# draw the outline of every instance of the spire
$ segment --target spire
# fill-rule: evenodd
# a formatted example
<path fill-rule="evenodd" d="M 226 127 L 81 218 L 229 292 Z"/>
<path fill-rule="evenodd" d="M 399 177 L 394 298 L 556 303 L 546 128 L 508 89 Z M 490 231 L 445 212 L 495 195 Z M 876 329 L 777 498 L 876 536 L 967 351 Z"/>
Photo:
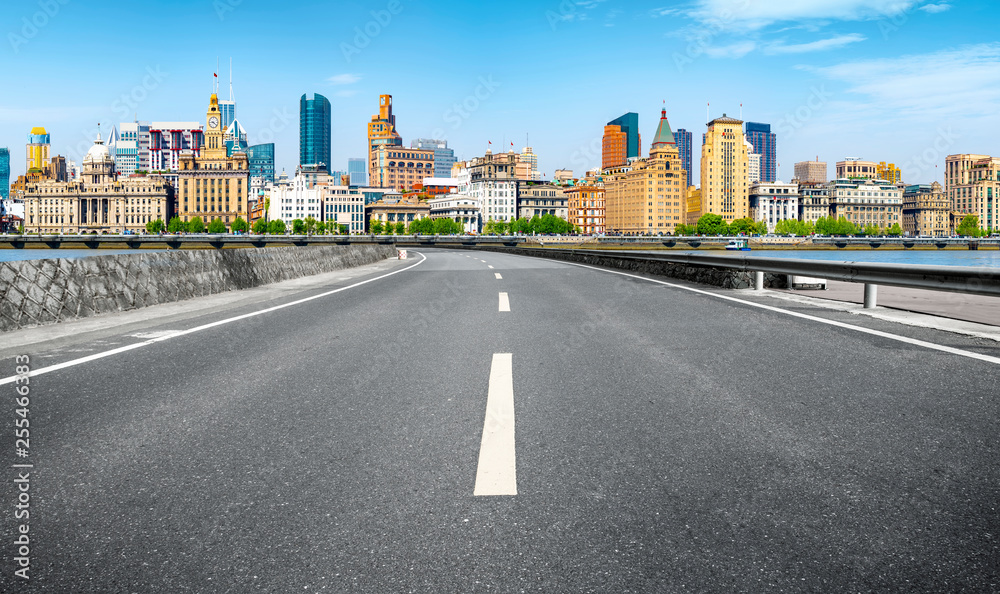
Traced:
<path fill-rule="evenodd" d="M 661 118 L 651 146 L 651 151 L 660 148 L 665 148 L 669 145 L 676 145 L 665 111 L 665 106 L 661 110 Z"/>

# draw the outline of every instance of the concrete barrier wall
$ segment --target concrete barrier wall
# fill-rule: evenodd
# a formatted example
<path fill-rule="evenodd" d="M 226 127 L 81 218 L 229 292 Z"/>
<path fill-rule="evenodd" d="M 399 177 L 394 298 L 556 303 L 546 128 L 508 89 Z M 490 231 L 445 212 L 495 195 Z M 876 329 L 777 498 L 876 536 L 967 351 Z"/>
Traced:
<path fill-rule="evenodd" d="M 753 286 L 753 273 L 740 270 L 681 264 L 659 261 L 652 259 L 644 259 L 638 253 L 631 257 L 624 257 L 610 252 L 606 255 L 583 254 L 570 250 L 551 248 L 491 247 L 481 246 L 474 249 L 554 259 L 612 268 L 685 280 L 719 287 L 737 289 L 749 288 Z M 765 274 L 765 286 L 773 288 L 787 288 L 786 275 Z"/>
<path fill-rule="evenodd" d="M 396 255 L 392 245 L 360 245 L 355 246 L 287 247 L 251 249 L 164 251 L 88 257 L 77 259 L 53 259 L 0 262 L 0 332 L 126 310 L 246 288 L 373 263 Z"/>

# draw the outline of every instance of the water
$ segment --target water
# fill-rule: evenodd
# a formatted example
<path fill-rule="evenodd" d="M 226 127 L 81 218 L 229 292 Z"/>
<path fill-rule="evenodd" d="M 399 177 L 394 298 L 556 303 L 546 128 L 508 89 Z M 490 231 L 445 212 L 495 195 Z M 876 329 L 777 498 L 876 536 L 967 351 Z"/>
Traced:
<path fill-rule="evenodd" d="M 815 260 L 907 264 L 939 266 L 963 266 L 1000 268 L 1000 250 L 889 250 L 883 251 L 877 250 L 753 250 L 741 254 L 765 257 L 806 259 Z"/>
<path fill-rule="evenodd" d="M 69 249 L 0 249 L 0 262 L 9 261 L 50 259 L 61 258 L 80 258 L 94 256 L 112 255 L 143 252 L 160 251 L 166 248 L 144 249 Z"/>

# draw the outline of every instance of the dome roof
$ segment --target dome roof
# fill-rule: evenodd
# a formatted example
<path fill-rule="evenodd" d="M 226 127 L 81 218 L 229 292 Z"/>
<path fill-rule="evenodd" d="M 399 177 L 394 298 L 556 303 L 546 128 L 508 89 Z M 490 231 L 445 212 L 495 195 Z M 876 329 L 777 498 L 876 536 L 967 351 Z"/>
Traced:
<path fill-rule="evenodd" d="M 103 142 L 99 132 L 98 134 L 95 143 L 88 151 L 83 160 L 84 163 L 93 162 L 103 162 L 111 159 L 109 149 Z"/>

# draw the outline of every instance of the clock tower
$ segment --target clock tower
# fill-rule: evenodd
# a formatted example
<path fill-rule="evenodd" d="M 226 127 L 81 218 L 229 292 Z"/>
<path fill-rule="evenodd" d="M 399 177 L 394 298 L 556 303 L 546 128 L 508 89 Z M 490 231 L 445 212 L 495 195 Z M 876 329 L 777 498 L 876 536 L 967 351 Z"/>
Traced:
<path fill-rule="evenodd" d="M 225 159 L 227 155 L 226 147 L 224 141 L 224 131 L 221 126 L 221 113 L 217 95 L 213 93 L 210 98 L 210 104 L 207 112 L 206 119 L 205 145 L 201 156 L 210 159 Z"/>

